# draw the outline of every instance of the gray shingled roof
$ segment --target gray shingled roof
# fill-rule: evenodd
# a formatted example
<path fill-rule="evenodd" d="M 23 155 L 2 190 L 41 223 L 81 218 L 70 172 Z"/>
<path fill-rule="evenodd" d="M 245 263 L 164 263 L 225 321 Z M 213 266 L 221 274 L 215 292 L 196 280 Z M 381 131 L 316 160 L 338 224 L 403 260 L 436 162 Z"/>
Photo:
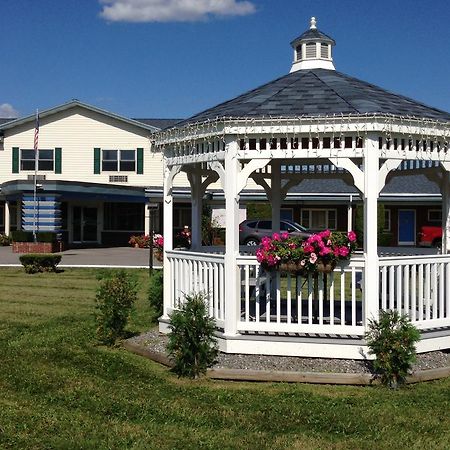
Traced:
<path fill-rule="evenodd" d="M 153 126 L 162 130 L 173 126 L 182 120 L 183 119 L 163 119 L 141 118 L 135 118 L 131 120 L 133 120 L 149 125 Z"/>
<path fill-rule="evenodd" d="M 188 119 L 176 125 L 180 126 L 193 122 L 211 120 L 224 117 L 231 118 L 322 116 L 328 115 L 389 114 L 400 116 L 410 116 L 433 119 L 444 121 L 450 121 L 450 113 L 426 105 L 404 96 L 392 93 L 374 85 L 332 70 L 320 69 L 296 71 L 266 84 L 226 102 L 195 115 Z"/>
<path fill-rule="evenodd" d="M 423 174 L 414 174 L 410 175 L 397 175 L 391 178 L 383 189 L 382 194 L 415 194 L 440 195 L 439 187 L 435 183 L 431 181 Z M 303 194 L 314 193 L 335 194 L 339 193 L 346 194 L 357 194 L 358 192 L 356 188 L 345 183 L 342 179 L 334 178 L 316 178 L 312 179 L 305 179 L 295 186 L 290 189 L 288 193 L 295 194 L 293 193 Z"/>
<path fill-rule="evenodd" d="M 298 37 L 291 42 L 291 45 L 300 41 L 316 40 L 327 41 L 331 43 L 335 44 L 335 40 L 330 37 L 317 29 L 308 29 L 308 30 Z"/>

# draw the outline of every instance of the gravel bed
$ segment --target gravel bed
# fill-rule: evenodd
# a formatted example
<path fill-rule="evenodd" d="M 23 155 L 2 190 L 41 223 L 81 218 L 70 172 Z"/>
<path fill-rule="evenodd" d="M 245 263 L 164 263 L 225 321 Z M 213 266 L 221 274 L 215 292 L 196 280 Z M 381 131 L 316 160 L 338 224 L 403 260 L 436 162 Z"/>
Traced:
<path fill-rule="evenodd" d="M 259 355 L 231 354 L 219 353 L 218 360 L 214 368 L 242 369 L 259 370 L 305 372 L 340 373 L 371 373 L 371 361 L 341 359 L 312 358 L 300 357 L 275 356 Z M 158 353 L 166 354 L 166 350 L 167 336 L 160 334 L 156 329 L 129 339 L 130 342 L 140 346 L 145 349 Z M 450 366 L 450 352 L 440 351 L 418 354 L 413 371 L 438 368 Z"/>

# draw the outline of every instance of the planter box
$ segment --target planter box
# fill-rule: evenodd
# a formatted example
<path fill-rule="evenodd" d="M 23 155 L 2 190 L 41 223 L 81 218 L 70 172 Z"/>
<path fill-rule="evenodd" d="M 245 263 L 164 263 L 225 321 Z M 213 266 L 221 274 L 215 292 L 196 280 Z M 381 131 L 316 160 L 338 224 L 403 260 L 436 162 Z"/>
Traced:
<path fill-rule="evenodd" d="M 50 243 L 36 242 L 38 243 L 30 242 L 12 242 L 12 249 L 13 253 L 55 253 L 60 252 L 64 250 L 64 242 Z"/>

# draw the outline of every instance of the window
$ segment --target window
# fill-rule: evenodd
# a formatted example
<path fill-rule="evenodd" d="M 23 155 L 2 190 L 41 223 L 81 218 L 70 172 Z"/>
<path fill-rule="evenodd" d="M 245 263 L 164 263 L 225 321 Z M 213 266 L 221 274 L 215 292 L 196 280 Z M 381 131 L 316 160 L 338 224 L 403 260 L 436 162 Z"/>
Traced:
<path fill-rule="evenodd" d="M 306 46 L 306 58 L 315 58 L 316 56 L 316 43 L 307 43 Z"/>
<path fill-rule="evenodd" d="M 191 208 L 188 206 L 176 206 L 178 207 L 174 207 L 173 216 L 173 227 L 177 229 L 183 229 L 185 225 L 186 226 L 191 227 Z"/>
<path fill-rule="evenodd" d="M 431 222 L 437 222 L 441 223 L 442 221 L 442 211 L 440 210 L 430 210 L 432 209 L 428 210 L 428 221 Z"/>
<path fill-rule="evenodd" d="M 302 58 L 302 46 L 301 44 L 296 47 L 297 60 L 301 60 Z"/>
<path fill-rule="evenodd" d="M 127 171 L 132 172 L 136 170 L 136 154 L 135 150 L 102 150 L 102 171 Z"/>
<path fill-rule="evenodd" d="M 38 152 L 38 170 L 45 171 L 54 171 L 54 150 L 40 149 Z M 30 170 L 35 170 L 35 149 L 21 149 L 20 169 L 25 171 Z"/>
<path fill-rule="evenodd" d="M 4 206 L 2 205 L 0 205 L 0 229 L 3 230 L 4 230 Z"/>
<path fill-rule="evenodd" d="M 329 55 L 328 44 L 322 43 L 321 44 L 321 58 L 329 58 Z"/>
<path fill-rule="evenodd" d="M 384 220 L 383 231 L 390 231 L 391 229 L 391 210 L 389 209 L 385 209 L 384 212 Z"/>
<path fill-rule="evenodd" d="M 335 230 L 337 226 L 337 215 L 335 209 L 302 209 L 301 216 L 301 225 L 307 228 L 314 230 L 321 230 L 328 229 Z"/>
<path fill-rule="evenodd" d="M 104 229 L 108 231 L 144 231 L 144 203 L 107 203 L 104 204 Z"/>

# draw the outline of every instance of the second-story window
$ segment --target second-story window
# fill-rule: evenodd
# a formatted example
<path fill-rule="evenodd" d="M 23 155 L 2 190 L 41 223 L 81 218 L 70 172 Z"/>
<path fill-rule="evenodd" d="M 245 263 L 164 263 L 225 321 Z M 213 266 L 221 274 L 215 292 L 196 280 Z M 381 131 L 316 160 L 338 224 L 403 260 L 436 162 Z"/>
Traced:
<path fill-rule="evenodd" d="M 38 152 L 38 171 L 54 171 L 54 150 L 40 149 Z M 31 149 L 21 149 L 21 153 L 20 166 L 21 170 L 30 170 L 30 171 L 35 169 L 35 150 Z"/>
<path fill-rule="evenodd" d="M 135 150 L 102 150 L 102 171 L 123 171 L 132 172 L 136 170 L 136 157 Z"/>

